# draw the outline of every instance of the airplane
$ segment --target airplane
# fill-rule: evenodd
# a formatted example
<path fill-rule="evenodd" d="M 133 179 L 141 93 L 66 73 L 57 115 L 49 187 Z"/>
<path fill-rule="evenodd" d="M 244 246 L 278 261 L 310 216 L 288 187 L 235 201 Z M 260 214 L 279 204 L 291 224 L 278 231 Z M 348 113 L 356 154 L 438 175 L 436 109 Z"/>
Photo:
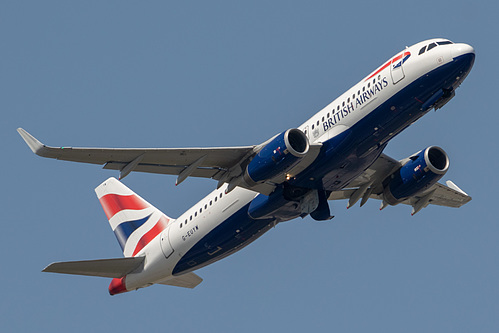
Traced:
<path fill-rule="evenodd" d="M 412 216 L 430 204 L 451 207 L 461 207 L 472 198 L 451 181 L 439 183 L 449 168 L 449 157 L 441 147 L 429 146 L 402 160 L 396 160 L 382 153 L 390 140 L 432 109 L 440 109 L 455 96 L 455 92 L 470 72 L 475 60 L 475 50 L 469 45 L 435 37 L 405 48 L 298 127 L 285 130 L 259 145 L 212 148 L 82 148 L 46 146 L 20 127 L 17 131 L 35 154 L 47 158 L 104 165 L 104 169 L 119 170 L 119 180 L 112 177 L 101 183 L 95 191 L 124 254 L 122 258 L 52 263 L 42 271 L 49 272 L 107 277 L 112 279 L 108 289 L 111 296 L 156 284 L 193 288 L 203 281 L 194 271 L 239 251 L 281 222 L 308 216 L 317 221 L 327 221 L 332 218 L 328 200 L 348 200 L 347 209 L 359 202 L 362 207 L 370 198 L 381 200 L 381 209 L 402 203 L 412 207 Z M 133 171 L 177 175 L 176 186 L 190 177 L 212 178 L 218 182 L 216 189 L 176 219 L 169 217 L 132 191 L 120 181 Z"/>

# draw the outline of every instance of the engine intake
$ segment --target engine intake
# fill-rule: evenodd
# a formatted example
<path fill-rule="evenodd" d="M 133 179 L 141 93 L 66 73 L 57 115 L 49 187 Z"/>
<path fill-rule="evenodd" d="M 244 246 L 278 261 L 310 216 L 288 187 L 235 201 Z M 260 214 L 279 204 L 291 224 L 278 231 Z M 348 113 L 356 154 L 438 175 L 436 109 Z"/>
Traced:
<path fill-rule="evenodd" d="M 383 197 L 384 201 L 391 205 L 396 205 L 404 200 L 421 192 L 434 185 L 447 172 L 449 165 L 449 160 L 447 155 L 443 149 L 435 146 L 431 146 L 417 154 L 410 157 L 408 162 L 382 182 L 384 186 Z"/>
<path fill-rule="evenodd" d="M 309 143 L 307 138 L 303 132 L 298 129 L 290 129 L 277 136 L 262 148 L 247 166 L 244 176 L 245 181 L 249 184 L 263 182 L 288 171 L 294 167 L 309 151 Z"/>

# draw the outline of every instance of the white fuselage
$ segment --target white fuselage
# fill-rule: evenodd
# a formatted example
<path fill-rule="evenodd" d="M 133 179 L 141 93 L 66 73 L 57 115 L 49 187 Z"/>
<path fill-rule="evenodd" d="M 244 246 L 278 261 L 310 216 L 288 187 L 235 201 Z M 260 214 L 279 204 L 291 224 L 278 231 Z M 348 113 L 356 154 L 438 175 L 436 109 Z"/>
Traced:
<path fill-rule="evenodd" d="M 419 43 L 403 50 L 310 118 L 298 128 L 305 133 L 311 142 L 325 142 L 348 130 L 360 122 L 372 112 L 417 80 L 438 68 L 450 63 L 460 55 L 473 52 L 472 48 L 465 44 L 451 44 L 439 46 L 420 54 L 422 47 L 443 39 L 436 39 Z M 126 289 L 131 290 L 174 278 L 175 268 L 188 252 L 196 246 L 202 246 L 203 239 L 251 202 L 259 193 L 238 187 L 227 193 L 227 183 L 219 189 L 212 192 L 187 211 L 176 220 L 172 220 L 163 232 L 146 246 L 137 255 L 146 257 L 144 269 L 137 273 L 129 274 L 126 279 Z M 242 240 L 239 247 L 234 248 L 232 252 L 217 257 L 222 248 L 212 244 L 206 244 L 206 256 L 213 256 L 213 260 L 204 264 L 208 264 L 238 250 L 248 244 Z M 399 132 L 394 131 L 385 135 L 382 142 L 386 142 Z M 192 261 L 192 270 L 204 266 Z M 455 77 L 456 89 L 462 79 Z M 237 238 L 238 229 L 234 229 L 232 237 Z M 393 107 L 394 116 L 400 111 Z M 268 226 L 276 222 L 268 220 Z M 375 136 L 377 128 L 372 128 Z M 264 228 L 262 232 L 269 230 Z"/>

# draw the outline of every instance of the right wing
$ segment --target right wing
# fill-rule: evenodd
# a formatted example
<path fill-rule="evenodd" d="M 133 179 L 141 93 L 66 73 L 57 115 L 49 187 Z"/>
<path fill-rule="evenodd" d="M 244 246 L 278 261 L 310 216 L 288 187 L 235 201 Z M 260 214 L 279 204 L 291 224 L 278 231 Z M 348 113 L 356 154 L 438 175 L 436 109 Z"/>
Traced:
<path fill-rule="evenodd" d="M 473 199 L 453 183 L 451 180 L 446 182 L 447 186 L 440 183 L 437 183 L 425 191 L 407 199 L 400 203 L 413 206 L 413 215 L 423 208 L 430 204 L 448 207 L 459 208 Z M 360 188 L 350 188 L 339 191 L 332 192 L 327 200 L 334 200 L 351 199 Z M 372 190 L 360 205 L 363 205 L 368 198 L 383 200 L 382 193 L 376 193 Z M 347 206 L 351 207 L 354 203 Z"/>
<path fill-rule="evenodd" d="M 365 204 L 369 198 L 375 199 L 383 201 L 383 180 L 405 163 L 407 159 L 398 161 L 382 153 L 379 158 L 366 170 L 349 184 L 345 189 L 331 193 L 328 200 L 335 200 L 348 199 L 347 209 L 352 206 L 361 198 L 361 207 Z M 412 216 L 430 204 L 442 206 L 458 208 L 472 200 L 472 198 L 463 191 L 450 180 L 445 185 L 438 183 L 427 189 L 401 202 L 413 207 Z M 380 209 L 385 208 L 384 201 Z"/>

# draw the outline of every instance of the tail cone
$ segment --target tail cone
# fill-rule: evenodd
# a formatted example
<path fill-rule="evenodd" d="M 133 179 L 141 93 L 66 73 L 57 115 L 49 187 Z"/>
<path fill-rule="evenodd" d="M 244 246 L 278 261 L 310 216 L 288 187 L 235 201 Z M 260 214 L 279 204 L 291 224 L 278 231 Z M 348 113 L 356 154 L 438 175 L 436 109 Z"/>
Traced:
<path fill-rule="evenodd" d="M 122 293 L 129 291 L 126 289 L 125 280 L 126 277 L 121 277 L 123 278 L 114 278 L 111 282 L 109 286 L 109 293 L 110 295 L 114 295 Z"/>

